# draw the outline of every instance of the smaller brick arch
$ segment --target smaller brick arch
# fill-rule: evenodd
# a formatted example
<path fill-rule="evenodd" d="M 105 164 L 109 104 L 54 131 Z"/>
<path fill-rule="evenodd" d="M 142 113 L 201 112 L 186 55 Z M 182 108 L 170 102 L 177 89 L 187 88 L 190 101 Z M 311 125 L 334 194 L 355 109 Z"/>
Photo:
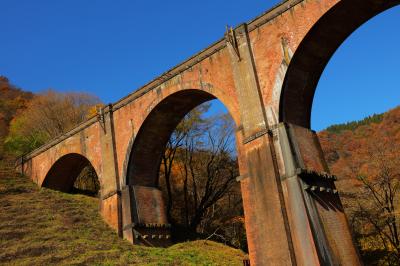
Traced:
<path fill-rule="evenodd" d="M 125 167 L 126 167 L 124 184 L 129 185 L 152 187 L 158 187 L 158 181 L 159 167 L 165 146 L 173 131 L 186 114 L 199 105 L 208 101 L 213 100 L 218 98 L 212 94 L 203 90 L 193 89 L 188 89 L 173 93 L 165 98 L 158 105 L 157 104 L 144 121 L 135 138 L 132 139 L 128 148 L 128 153 L 126 158 Z"/>
<path fill-rule="evenodd" d="M 289 65 L 287 70 L 282 88 L 280 103 L 279 118 L 280 122 L 286 122 L 298 125 L 303 127 L 310 128 L 310 121 L 313 98 L 320 77 L 331 57 L 348 36 L 370 19 L 388 9 L 400 4 L 400 0 L 342 0 L 335 5 L 319 19 L 306 35 L 297 48 Z"/>
<path fill-rule="evenodd" d="M 82 155 L 75 153 L 71 153 L 63 156 L 58 159 L 52 166 L 48 172 L 42 184 L 42 187 L 46 187 L 52 189 L 64 192 L 70 192 L 72 189 L 75 181 L 78 176 L 81 172 L 86 166 L 91 165 L 90 161 Z"/>

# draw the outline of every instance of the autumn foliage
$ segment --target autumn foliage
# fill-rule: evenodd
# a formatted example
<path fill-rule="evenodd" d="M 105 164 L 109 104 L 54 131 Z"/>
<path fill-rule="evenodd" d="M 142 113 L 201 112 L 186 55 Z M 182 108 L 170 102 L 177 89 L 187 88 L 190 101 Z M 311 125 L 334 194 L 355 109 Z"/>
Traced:
<path fill-rule="evenodd" d="M 244 227 L 243 210 L 240 187 L 235 178 L 239 175 L 234 142 L 234 123 L 229 114 L 222 114 L 211 116 L 205 115 L 210 105 L 205 104 L 200 106 L 188 114 L 178 126 L 168 141 L 160 169 L 160 186 L 164 192 L 167 209 L 168 220 L 172 225 L 173 241 L 183 241 L 200 238 L 216 240 L 247 251 L 246 237 Z"/>
<path fill-rule="evenodd" d="M 320 141 L 331 170 L 339 179 L 337 185 L 340 191 L 347 215 L 362 256 L 367 264 L 399 265 L 400 259 L 400 235 L 399 231 L 400 213 L 400 154 L 399 150 L 400 144 L 400 106 L 383 114 L 369 117 L 364 120 L 345 125 L 337 125 L 333 130 L 326 130 L 319 133 Z"/>
<path fill-rule="evenodd" d="M 10 124 L 9 134 L 5 141 L 6 147 L 16 155 L 20 155 L 28 152 L 42 145 L 46 142 L 66 132 L 87 119 L 89 115 L 93 112 L 93 108 L 100 102 L 98 98 L 92 95 L 81 93 L 62 93 L 51 90 L 37 94 L 28 102 L 23 110 L 13 118 Z"/>
<path fill-rule="evenodd" d="M 10 157 L 19 156 L 35 149 L 44 144 L 48 141 L 66 132 L 85 120 L 90 117 L 96 115 L 97 109 L 101 104 L 99 99 L 95 96 L 83 93 L 62 93 L 50 90 L 37 94 L 22 91 L 11 84 L 8 79 L 0 76 L 0 160 L 6 155 Z M 99 190 L 99 183 L 94 170 L 89 164 L 77 178 L 72 192 L 82 193 L 92 195 L 96 195 Z"/>
<path fill-rule="evenodd" d="M 9 131 L 9 125 L 12 119 L 20 112 L 25 109 L 28 103 L 32 98 L 33 94 L 29 92 L 25 92 L 10 83 L 8 79 L 4 76 L 0 76 L 0 160 L 4 155 L 4 146 L 3 144 L 7 135 Z"/>

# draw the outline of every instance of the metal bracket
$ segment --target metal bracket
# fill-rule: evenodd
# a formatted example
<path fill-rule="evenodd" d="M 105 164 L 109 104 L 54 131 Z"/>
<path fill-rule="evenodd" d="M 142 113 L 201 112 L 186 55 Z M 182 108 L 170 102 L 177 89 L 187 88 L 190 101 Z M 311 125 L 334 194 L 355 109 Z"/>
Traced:
<path fill-rule="evenodd" d="M 244 174 L 242 175 L 241 175 L 237 177 L 236 176 L 236 181 L 239 182 L 249 177 L 249 175 L 248 174 Z"/>
<path fill-rule="evenodd" d="M 311 193 L 324 192 L 329 194 L 333 194 L 335 195 L 339 193 L 335 186 L 333 182 L 337 180 L 337 177 L 331 174 L 324 172 L 320 172 L 308 169 L 296 168 L 296 174 L 303 180 L 302 185 L 303 183 L 303 189 Z"/>
<path fill-rule="evenodd" d="M 329 181 L 337 181 L 337 177 L 334 175 L 324 172 L 320 172 L 309 169 L 303 168 L 296 168 L 292 174 L 280 176 L 282 180 L 296 176 L 298 176 L 305 180 L 310 180 Z"/>
<path fill-rule="evenodd" d="M 285 66 L 289 66 L 291 59 L 291 57 L 289 51 L 288 41 L 284 38 L 281 39 L 281 40 L 283 52 L 283 63 L 287 65 Z"/>
<path fill-rule="evenodd" d="M 130 223 L 132 224 L 125 225 L 123 228 L 123 230 L 132 229 L 130 228 L 139 229 L 171 229 L 171 224 L 166 224 L 148 223 Z"/>
<path fill-rule="evenodd" d="M 304 190 L 315 193 L 318 192 L 323 192 L 332 194 L 336 195 L 338 194 L 338 190 L 335 188 L 334 188 L 323 186 L 310 185 L 306 184 L 305 186 L 304 184 Z"/>
<path fill-rule="evenodd" d="M 108 193 L 101 197 L 101 200 L 104 200 L 109 198 L 115 195 L 121 196 L 121 190 L 116 190 L 112 191 Z"/>
<path fill-rule="evenodd" d="M 238 43 L 237 41 L 235 32 L 231 26 L 230 28 L 227 24 L 226 29 L 225 38 L 228 45 L 230 45 L 235 54 L 238 61 L 241 61 L 241 59 L 239 51 Z"/>
<path fill-rule="evenodd" d="M 337 177 L 336 176 L 326 172 L 320 172 L 309 169 L 297 168 L 296 170 L 296 174 L 303 178 L 318 179 L 322 180 L 326 180 L 337 181 Z"/>
<path fill-rule="evenodd" d="M 106 130 L 105 123 L 105 119 L 104 108 L 100 107 L 97 110 L 97 118 L 105 134 Z"/>
<path fill-rule="evenodd" d="M 246 144 L 264 135 L 271 132 L 270 131 L 269 129 L 265 129 L 263 130 L 262 130 L 258 132 L 257 132 L 251 136 L 248 137 L 243 140 L 243 144 Z"/>

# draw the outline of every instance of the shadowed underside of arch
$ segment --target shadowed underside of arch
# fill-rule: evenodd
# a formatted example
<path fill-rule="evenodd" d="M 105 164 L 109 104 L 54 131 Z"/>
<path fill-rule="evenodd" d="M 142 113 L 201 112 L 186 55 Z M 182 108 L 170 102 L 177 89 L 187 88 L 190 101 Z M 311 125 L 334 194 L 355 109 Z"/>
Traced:
<path fill-rule="evenodd" d="M 75 181 L 78 176 L 86 166 L 91 165 L 88 159 L 81 155 L 80 154 L 72 153 L 63 156 L 55 162 L 47 174 L 42 185 L 44 187 L 50 188 L 56 190 L 64 192 L 70 192 L 72 189 Z"/>
<path fill-rule="evenodd" d="M 135 139 L 130 155 L 126 180 L 127 184 L 153 187 L 158 185 L 158 181 L 159 167 L 164 149 L 173 131 L 186 114 L 198 105 L 217 98 L 206 91 L 194 90 L 186 90 L 175 93 L 169 96 L 156 106 L 150 113 L 141 127 Z"/>
<path fill-rule="evenodd" d="M 348 36 L 364 23 L 376 15 L 394 6 L 400 4 L 400 0 L 342 0 L 324 15 L 312 28 L 307 34 L 296 50 L 287 71 L 283 85 L 280 101 L 280 121 L 294 124 L 305 127 L 310 128 L 310 121 L 312 104 L 315 90 L 321 75 L 325 67 L 334 53 L 345 40 Z"/>

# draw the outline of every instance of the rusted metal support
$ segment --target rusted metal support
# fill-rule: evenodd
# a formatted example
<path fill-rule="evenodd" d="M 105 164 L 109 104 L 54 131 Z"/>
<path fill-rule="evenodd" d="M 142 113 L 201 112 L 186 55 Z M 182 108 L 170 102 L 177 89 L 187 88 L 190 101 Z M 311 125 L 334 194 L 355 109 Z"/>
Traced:
<path fill-rule="evenodd" d="M 97 112 L 97 119 L 105 134 L 106 132 L 105 120 L 104 116 L 105 116 L 104 112 L 104 108 L 102 107 L 98 107 Z"/>

